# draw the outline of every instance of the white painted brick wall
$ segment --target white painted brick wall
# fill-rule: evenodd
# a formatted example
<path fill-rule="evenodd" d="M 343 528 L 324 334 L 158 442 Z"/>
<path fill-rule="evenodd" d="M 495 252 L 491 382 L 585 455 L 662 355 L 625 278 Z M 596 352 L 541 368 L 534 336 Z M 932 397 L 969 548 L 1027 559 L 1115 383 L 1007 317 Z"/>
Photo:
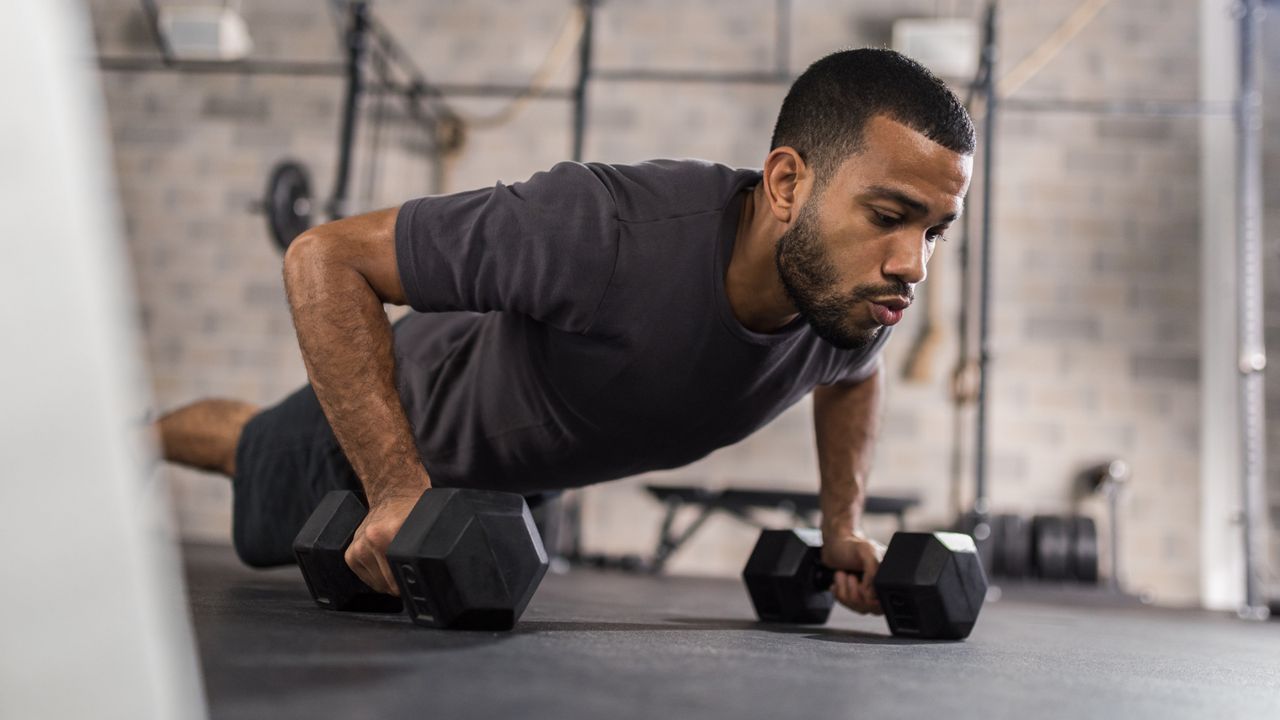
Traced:
<path fill-rule="evenodd" d="M 1131 461 L 1135 477 L 1124 507 L 1126 564 L 1131 585 L 1170 603 L 1193 602 L 1196 595 L 1198 244 L 1197 126 L 1194 120 L 1004 115 L 998 155 L 990 468 L 995 510 L 1066 512 L 1074 501 L 1070 481 L 1081 465 L 1115 455 Z M 327 195 L 333 170 L 342 82 L 338 79 L 108 73 L 102 75 L 158 401 L 166 409 L 205 395 L 228 395 L 270 404 L 305 381 L 280 284 L 279 256 L 267 240 L 263 220 L 245 209 L 260 194 L 270 165 L 286 155 L 307 160 L 320 195 Z M 764 155 L 783 87 L 598 83 L 592 86 L 587 158 L 612 162 L 687 155 L 756 166 Z M 1018 95 L 1025 97 L 1189 99 L 1197 91 L 1196 4 L 1169 0 L 1114 2 Z M 609 3 L 599 12 L 597 58 L 600 67 L 760 71 L 773 69 L 773 0 L 643 1 Z M 567 15 L 568 0 L 447 3 L 380 0 L 375 7 L 431 78 L 441 82 L 523 82 L 536 66 Z M 957 245 L 942 246 L 931 279 L 950 325 L 930 383 L 910 386 L 897 375 L 920 320 L 918 312 L 905 322 L 887 356 L 891 373 L 886 420 L 872 491 L 921 493 L 925 504 L 911 519 L 917 527 L 944 523 L 952 512 L 950 453 L 952 418 L 946 379 L 957 344 L 950 326 L 958 305 Z M 507 128 L 473 133 L 448 182 L 455 190 L 520 179 L 569 155 L 569 105 L 537 100 Z M 817 476 L 807 401 L 755 437 L 661 479 L 816 488 Z M 797 0 L 788 60 L 794 72 L 826 52 L 845 46 L 887 43 L 891 20 L 948 9 L 976 15 L 979 2 Z M 243 3 L 260 58 L 334 61 L 341 57 L 336 32 L 322 0 L 277 0 Z M 586 491 L 586 542 L 593 550 L 644 551 L 654 542 L 660 509 L 638 489 L 644 477 Z M 419 131 L 397 121 L 384 129 L 383 175 L 363 208 L 387 206 L 431 190 Z M 183 527 L 190 536 L 226 538 L 228 527 L 227 483 L 169 468 Z M 713 521 L 674 562 L 675 571 L 737 574 L 755 531 L 724 519 Z M 1003 68 L 1020 60 L 1077 4 L 1072 0 L 1002 2 Z M 97 42 L 107 55 L 150 52 L 136 2 L 91 0 Z M 368 135 L 359 146 L 355 188 L 363 194 Z M 502 102 L 459 99 L 464 112 L 492 112 Z M 1269 134 L 1270 168 L 1276 167 L 1280 144 Z M 572 62 L 557 78 L 571 82 Z"/>

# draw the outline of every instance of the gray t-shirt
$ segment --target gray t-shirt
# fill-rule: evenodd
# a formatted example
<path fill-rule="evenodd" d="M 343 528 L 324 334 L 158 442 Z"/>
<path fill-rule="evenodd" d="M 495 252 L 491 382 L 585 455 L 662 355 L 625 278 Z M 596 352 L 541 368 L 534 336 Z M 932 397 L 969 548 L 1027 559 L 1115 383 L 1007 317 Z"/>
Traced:
<path fill-rule="evenodd" d="M 870 376 L 888 331 L 863 352 L 840 350 L 818 338 L 801 318 L 772 334 L 753 333 L 735 319 L 725 294 L 724 280 L 746 191 L 760 181 L 760 173 L 705 162 L 660 160 L 631 165 L 561 163 L 520 183 L 410 201 L 398 213 L 395 242 L 400 278 L 414 312 L 395 326 L 398 385 L 424 464 L 436 484 L 526 492 L 582 485 L 690 463 L 759 429 L 818 385 Z"/>

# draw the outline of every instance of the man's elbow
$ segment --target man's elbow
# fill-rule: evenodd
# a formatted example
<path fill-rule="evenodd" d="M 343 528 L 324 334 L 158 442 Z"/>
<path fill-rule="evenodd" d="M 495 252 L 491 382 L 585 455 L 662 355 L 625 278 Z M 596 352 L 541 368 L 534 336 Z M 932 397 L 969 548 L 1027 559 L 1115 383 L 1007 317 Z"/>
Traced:
<path fill-rule="evenodd" d="M 408 303 L 399 275 L 394 239 L 395 208 L 335 221 L 314 227 L 299 235 L 290 245 L 285 254 L 283 270 L 286 290 L 319 284 L 366 287 L 380 302 L 401 305 Z"/>
<path fill-rule="evenodd" d="M 312 273 L 324 262 L 327 249 L 324 237 L 315 227 L 298 236 L 291 242 L 285 253 L 283 263 L 283 269 L 286 286 L 293 282 L 300 280 Z"/>
<path fill-rule="evenodd" d="M 312 228 L 295 238 L 286 251 L 283 262 L 283 280 L 289 304 L 294 308 L 314 296 L 319 288 L 332 282 L 335 271 L 341 272 L 341 260 L 332 239 L 316 228 Z"/>

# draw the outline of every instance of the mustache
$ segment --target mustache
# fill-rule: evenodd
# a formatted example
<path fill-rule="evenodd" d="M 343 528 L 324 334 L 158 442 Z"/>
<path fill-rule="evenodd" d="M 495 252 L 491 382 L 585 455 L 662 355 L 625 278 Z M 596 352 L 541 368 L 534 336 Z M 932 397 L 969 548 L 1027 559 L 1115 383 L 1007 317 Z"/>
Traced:
<path fill-rule="evenodd" d="M 859 285 L 852 289 L 846 296 L 850 302 L 859 302 L 888 296 L 905 298 L 909 302 L 914 301 L 914 286 L 905 282 L 900 282 L 872 285 Z"/>

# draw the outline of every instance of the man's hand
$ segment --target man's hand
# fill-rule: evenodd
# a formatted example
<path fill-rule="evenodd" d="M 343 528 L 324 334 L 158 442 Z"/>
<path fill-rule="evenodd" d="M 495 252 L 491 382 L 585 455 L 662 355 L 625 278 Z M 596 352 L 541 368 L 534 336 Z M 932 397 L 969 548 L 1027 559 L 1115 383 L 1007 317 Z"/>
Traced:
<path fill-rule="evenodd" d="M 849 534 L 833 539 L 824 539 L 822 554 L 822 563 L 836 571 L 832 591 L 837 600 L 842 604 L 858 613 L 884 615 L 875 594 L 873 584 L 880 562 L 884 555 L 886 548 L 878 542 L 856 535 Z M 853 573 L 862 572 L 861 582 Z"/>
<path fill-rule="evenodd" d="M 346 563 L 359 578 L 377 592 L 399 596 L 398 588 L 386 558 L 387 549 L 420 497 L 409 494 L 403 494 L 386 498 L 381 502 L 372 505 L 364 521 L 357 530 L 344 556 Z"/>

